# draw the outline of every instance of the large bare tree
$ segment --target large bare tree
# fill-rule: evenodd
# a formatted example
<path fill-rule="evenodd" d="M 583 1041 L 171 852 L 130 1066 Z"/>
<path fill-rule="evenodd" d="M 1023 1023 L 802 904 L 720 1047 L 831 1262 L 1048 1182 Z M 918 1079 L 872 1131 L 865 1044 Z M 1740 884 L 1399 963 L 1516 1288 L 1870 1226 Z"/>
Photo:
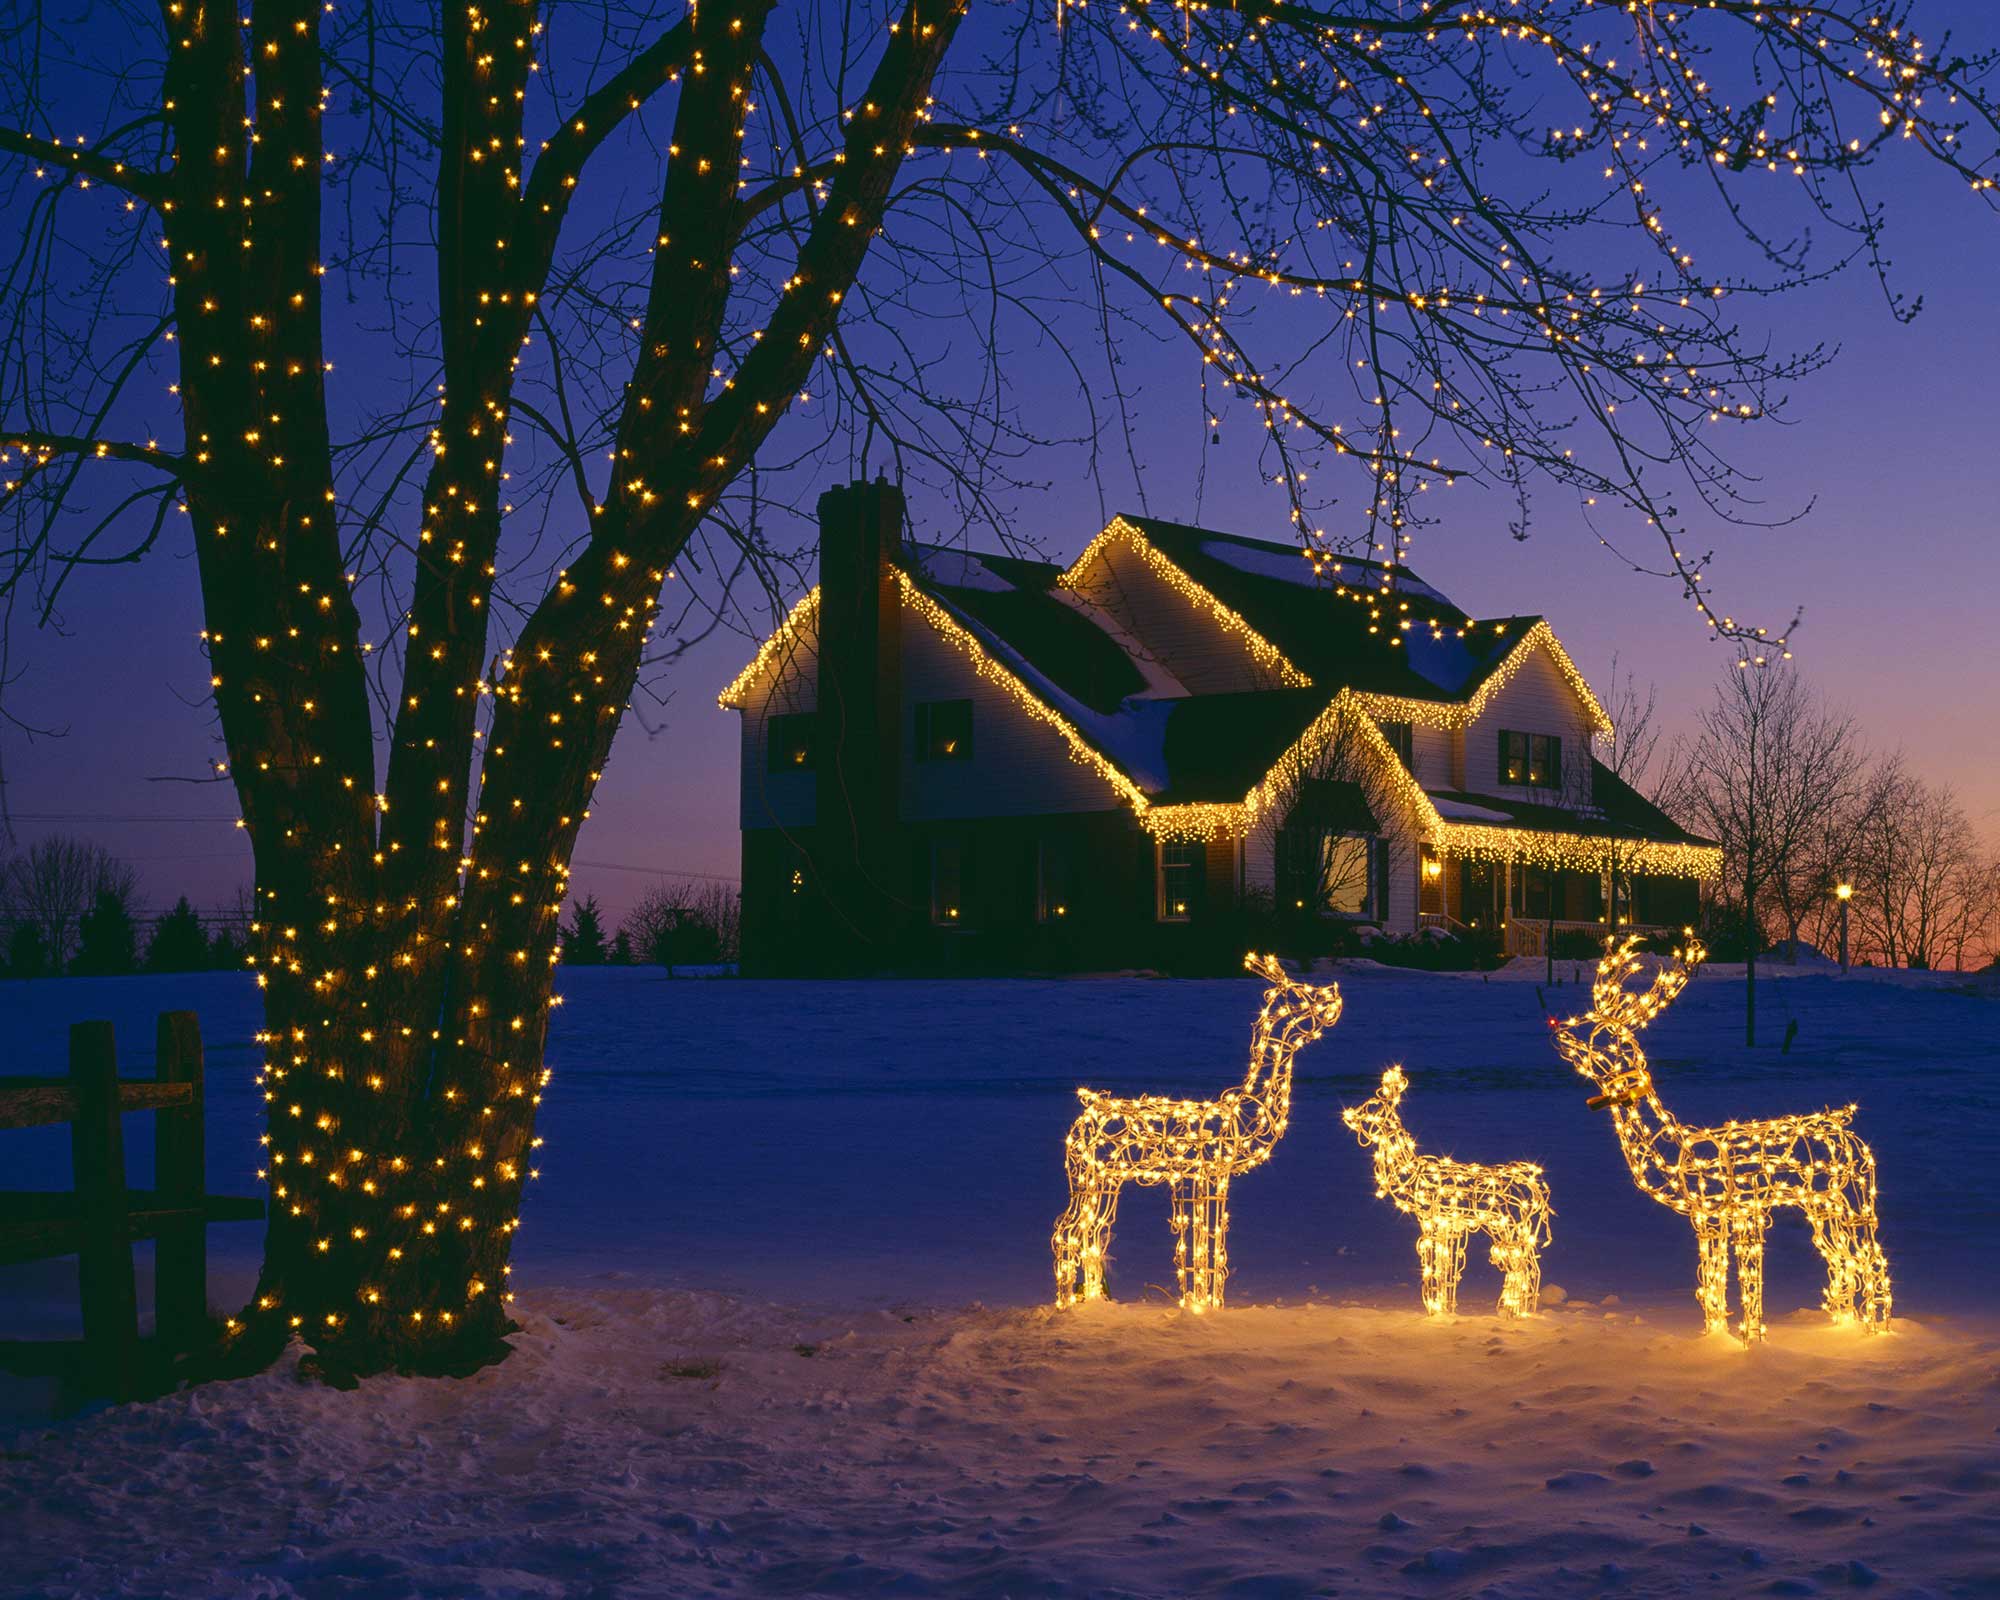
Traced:
<path fill-rule="evenodd" d="M 533 1153 L 560 907 L 573 845 L 644 663 L 723 614 L 729 576 L 783 577 L 767 519 L 820 471 L 880 463 L 990 522 L 1032 444 L 1014 380 L 1068 375 L 1084 441 L 1112 443 L 1145 418 L 1120 351 L 1155 331 L 1184 350 L 1203 440 L 1242 417 L 1310 547 L 1399 553 L 1437 486 L 1480 479 L 1527 506 L 1538 481 L 1629 517 L 1657 567 L 1708 608 L 1690 524 L 1742 508 L 1722 440 L 1768 417 L 1819 353 L 1774 354 L 1752 297 L 1879 254 L 1880 216 L 1863 185 L 1885 151 L 1929 158 L 1990 202 L 1995 120 L 1977 61 L 1919 44 L 1906 3 L 1505 4 L 973 5 L 967 0 L 737 0 L 331 6 L 316 0 L 104 0 L 75 20 L 17 11 L 0 43 L 0 154 L 9 253 L 0 280 L 0 440 L 7 441 L 8 614 L 57 619 L 77 573 L 175 539 L 197 555 L 222 754 L 254 850 L 272 1212 L 261 1286 L 229 1337 L 246 1364 L 305 1337 L 328 1374 L 465 1368 L 502 1351 L 509 1248 Z"/>

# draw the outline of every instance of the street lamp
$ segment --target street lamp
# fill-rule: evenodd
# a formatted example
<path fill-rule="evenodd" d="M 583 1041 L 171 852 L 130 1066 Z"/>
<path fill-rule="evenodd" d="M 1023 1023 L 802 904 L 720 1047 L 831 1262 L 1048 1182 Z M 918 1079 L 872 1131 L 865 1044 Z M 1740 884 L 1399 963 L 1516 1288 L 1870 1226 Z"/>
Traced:
<path fill-rule="evenodd" d="M 1844 975 L 1849 971 L 1849 945 L 1848 932 L 1849 906 L 1853 893 L 1853 883 L 1844 881 L 1837 884 L 1835 892 L 1839 902 L 1840 918 L 1839 944 L 1840 950 L 1840 969 Z"/>

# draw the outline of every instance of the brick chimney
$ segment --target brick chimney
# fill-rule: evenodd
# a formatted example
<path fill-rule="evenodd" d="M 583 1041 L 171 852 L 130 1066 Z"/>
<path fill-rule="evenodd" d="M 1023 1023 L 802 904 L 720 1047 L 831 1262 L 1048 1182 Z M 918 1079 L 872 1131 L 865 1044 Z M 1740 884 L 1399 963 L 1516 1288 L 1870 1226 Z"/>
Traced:
<path fill-rule="evenodd" d="M 901 606 L 894 564 L 901 551 L 905 504 L 900 488 L 880 478 L 828 490 L 819 500 L 818 717 L 815 854 L 833 915 L 832 935 L 857 940 L 849 965 L 862 968 L 887 962 L 907 904 L 907 865 L 899 825 L 901 725 Z"/>

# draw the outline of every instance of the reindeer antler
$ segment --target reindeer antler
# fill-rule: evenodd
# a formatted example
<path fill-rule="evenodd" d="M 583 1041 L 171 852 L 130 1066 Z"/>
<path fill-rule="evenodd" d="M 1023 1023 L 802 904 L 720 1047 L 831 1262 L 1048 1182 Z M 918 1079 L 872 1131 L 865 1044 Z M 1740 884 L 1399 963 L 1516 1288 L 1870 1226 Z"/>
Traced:
<path fill-rule="evenodd" d="M 1290 986 L 1294 981 L 1275 954 L 1260 954 L 1252 952 L 1243 957 L 1246 970 L 1278 986 Z"/>

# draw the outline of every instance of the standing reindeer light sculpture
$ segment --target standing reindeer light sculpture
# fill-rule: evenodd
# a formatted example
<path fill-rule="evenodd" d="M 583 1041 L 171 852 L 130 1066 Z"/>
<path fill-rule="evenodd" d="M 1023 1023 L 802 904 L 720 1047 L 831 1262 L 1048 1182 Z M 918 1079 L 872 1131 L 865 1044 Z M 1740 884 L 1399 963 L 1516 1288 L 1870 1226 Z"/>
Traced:
<path fill-rule="evenodd" d="M 1664 1109 L 1636 1036 L 1686 985 L 1707 952 L 1692 938 L 1641 992 L 1625 986 L 1641 965 L 1630 936 L 1598 962 L 1589 1013 L 1551 1024 L 1556 1050 L 1600 1091 L 1588 1105 L 1610 1109 L 1626 1162 L 1640 1191 L 1691 1220 L 1699 1251 L 1698 1299 L 1708 1333 L 1727 1332 L 1730 1252 L 1735 1252 L 1741 1311 L 1738 1333 L 1747 1344 L 1763 1338 L 1763 1240 L 1775 1207 L 1794 1206 L 1802 1211 L 1829 1272 L 1823 1305 L 1835 1323 L 1859 1322 L 1864 1331 L 1879 1331 L 1891 1314 L 1891 1288 L 1886 1256 L 1878 1242 L 1876 1162 L 1870 1147 L 1849 1127 L 1856 1106 L 1703 1128 L 1683 1125 Z"/>
<path fill-rule="evenodd" d="M 1539 1250 L 1550 1242 L 1551 1197 L 1540 1167 L 1532 1163 L 1480 1164 L 1420 1153 L 1401 1119 L 1398 1105 L 1409 1084 L 1399 1065 L 1385 1071 L 1377 1094 L 1359 1107 L 1342 1110 L 1341 1117 L 1364 1147 L 1372 1147 L 1377 1194 L 1419 1221 L 1418 1251 L 1424 1308 L 1431 1316 L 1453 1316 L 1470 1234 L 1484 1231 L 1490 1242 L 1490 1260 L 1504 1275 L 1497 1308 L 1502 1317 L 1530 1316 L 1538 1309 L 1540 1285 Z"/>
<path fill-rule="evenodd" d="M 1077 1091 L 1084 1108 L 1068 1133 L 1065 1150 L 1070 1199 L 1052 1235 L 1058 1307 L 1104 1297 L 1107 1252 L 1121 1185 L 1172 1185 L 1177 1284 L 1181 1308 L 1198 1313 L 1222 1306 L 1227 1272 L 1228 1190 L 1232 1178 L 1267 1161 L 1288 1124 L 1294 1055 L 1339 1020 L 1344 1005 L 1337 986 L 1312 987 L 1292 980 L 1273 955 L 1246 955 L 1245 967 L 1270 981 L 1253 1033 L 1248 1071 L 1241 1085 L 1207 1101 L 1158 1096 L 1115 1097 L 1084 1087 Z"/>

